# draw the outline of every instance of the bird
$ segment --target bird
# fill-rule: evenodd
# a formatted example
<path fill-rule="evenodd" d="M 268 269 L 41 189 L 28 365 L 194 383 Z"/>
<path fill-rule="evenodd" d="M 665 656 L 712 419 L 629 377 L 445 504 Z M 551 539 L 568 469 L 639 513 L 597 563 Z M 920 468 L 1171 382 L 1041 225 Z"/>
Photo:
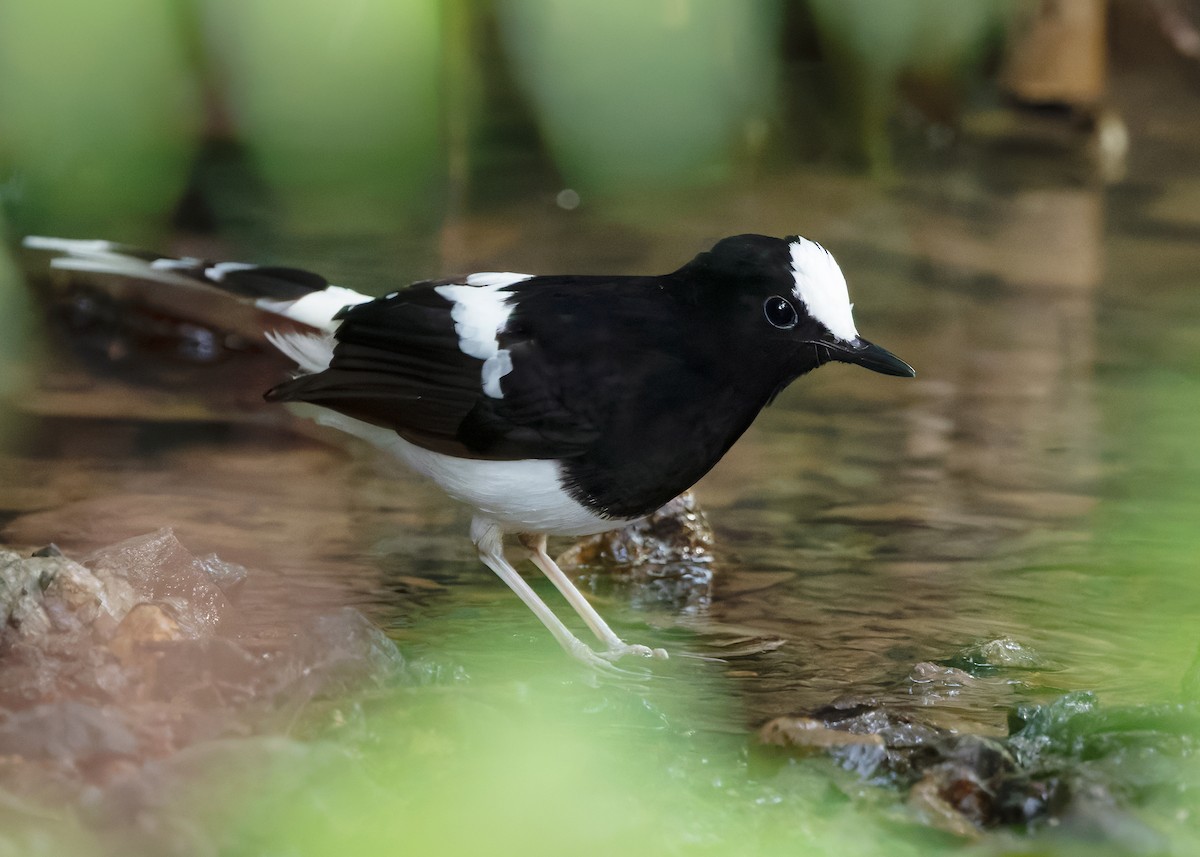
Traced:
<path fill-rule="evenodd" d="M 745 234 L 724 238 L 672 272 L 659 275 L 539 275 L 496 271 L 420 281 L 375 298 L 328 282 L 322 275 L 296 268 L 164 256 L 106 241 L 27 236 L 25 246 L 53 253 L 52 268 L 145 279 L 168 286 L 214 289 L 253 305 L 281 324 L 264 331 L 270 342 L 297 365 L 293 375 L 265 392 L 265 400 L 307 408 L 317 421 L 358 437 L 399 459 L 474 511 L 469 534 L 480 559 L 527 605 L 568 655 L 600 669 L 625 656 L 667 658 L 665 649 L 625 641 L 610 627 L 547 552 L 548 536 L 583 536 L 613 530 L 645 517 L 691 487 L 717 463 L 757 417 L 792 381 L 829 362 L 842 362 L 891 376 L 915 377 L 913 367 L 858 334 L 843 272 L 829 250 L 805 237 Z M 601 645 L 595 649 L 576 636 L 511 564 L 505 553 L 504 536 L 514 534 Z"/>

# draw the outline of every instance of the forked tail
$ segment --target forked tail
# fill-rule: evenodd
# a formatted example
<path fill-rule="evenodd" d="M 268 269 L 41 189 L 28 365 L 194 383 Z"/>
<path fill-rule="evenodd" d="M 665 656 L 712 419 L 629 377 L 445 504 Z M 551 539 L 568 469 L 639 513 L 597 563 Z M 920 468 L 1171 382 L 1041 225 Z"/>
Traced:
<path fill-rule="evenodd" d="M 25 247 L 59 254 L 49 263 L 55 269 L 115 275 L 188 288 L 205 288 L 221 291 L 264 310 L 320 330 L 330 331 L 337 325 L 333 317 L 343 307 L 368 301 L 370 297 L 346 288 L 330 285 L 325 278 L 313 272 L 289 267 L 263 266 L 238 262 L 216 262 L 189 257 L 172 258 L 103 240 L 80 240 L 28 235 L 23 242 Z"/>

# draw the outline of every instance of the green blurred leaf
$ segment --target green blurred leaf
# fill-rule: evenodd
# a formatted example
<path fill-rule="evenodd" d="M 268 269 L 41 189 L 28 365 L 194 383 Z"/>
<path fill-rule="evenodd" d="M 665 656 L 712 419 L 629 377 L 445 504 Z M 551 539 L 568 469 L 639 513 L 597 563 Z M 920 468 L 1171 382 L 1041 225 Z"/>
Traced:
<path fill-rule="evenodd" d="M 848 137 L 847 144 L 877 170 L 889 167 L 891 159 L 888 123 L 898 104 L 901 75 L 919 78 L 923 87 L 945 90 L 949 95 L 939 95 L 939 100 L 961 101 L 967 87 L 974 79 L 978 65 L 1016 6 L 1009 0 L 888 0 L 807 0 L 832 72 L 831 79 L 837 93 L 837 105 Z"/>
<path fill-rule="evenodd" d="M 86 235 L 118 235 L 124 240 L 147 240 L 160 233 L 185 184 L 195 149 L 199 117 L 195 83 L 187 63 L 174 5 L 160 0 L 107 0 L 103 2 L 40 3 L 35 0 L 13 0 L 0 5 L 0 196 L 17 230 Z"/>
<path fill-rule="evenodd" d="M 7 253 L 6 231 L 4 220 L 0 216 L 0 416 L 6 411 L 1 405 L 23 389 L 28 384 L 32 365 L 31 351 L 33 337 L 30 322 L 30 303 L 27 288 L 14 263 Z M 4 422 L 0 419 L 0 434 L 4 431 Z"/>
<path fill-rule="evenodd" d="M 497 6 L 502 33 L 518 79 L 531 98 L 546 140 L 569 184 L 588 190 L 614 190 L 644 183 L 691 184 L 721 176 L 729 168 L 736 142 L 762 136 L 775 110 L 779 8 L 776 3 L 733 4 L 712 0 L 621 0 L 599 4 L 583 4 L 561 0 L 503 0 Z"/>
<path fill-rule="evenodd" d="M 241 140 L 247 144 L 257 166 L 291 219 L 290 228 L 376 232 L 392 229 L 401 213 L 428 207 L 430 190 L 440 188 L 446 171 L 441 145 L 441 94 L 444 45 L 442 8 L 435 0 L 364 0 L 351 4 L 332 4 L 317 0 L 208 0 L 203 8 L 210 51 Z"/>

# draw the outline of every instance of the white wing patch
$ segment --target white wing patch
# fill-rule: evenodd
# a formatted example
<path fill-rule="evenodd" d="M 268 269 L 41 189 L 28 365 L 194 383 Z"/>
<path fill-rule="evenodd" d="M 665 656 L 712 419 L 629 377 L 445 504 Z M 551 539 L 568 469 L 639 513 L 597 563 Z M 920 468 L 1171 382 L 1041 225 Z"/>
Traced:
<path fill-rule="evenodd" d="M 219 262 L 205 269 L 204 274 L 206 278 L 215 282 L 222 282 L 227 274 L 234 272 L 254 269 L 259 266 L 253 264 L 238 262 Z"/>
<path fill-rule="evenodd" d="M 315 374 L 328 368 L 333 358 L 334 341 L 331 334 L 312 334 L 296 332 L 281 332 L 272 330 L 265 333 L 266 337 L 276 349 L 295 362 L 304 374 Z"/>
<path fill-rule="evenodd" d="M 513 369 L 510 351 L 499 347 L 498 335 L 503 329 L 512 310 L 509 300 L 511 294 L 503 290 L 508 286 L 530 279 L 531 275 L 508 272 L 487 272 L 474 274 L 466 278 L 466 284 L 437 286 L 435 290 L 442 297 L 454 303 L 451 314 L 459 340 L 459 347 L 464 354 L 485 361 L 481 371 L 481 382 L 484 393 L 493 398 L 503 398 L 499 380 Z"/>
<path fill-rule="evenodd" d="M 322 290 L 313 292 L 298 299 L 285 301 L 260 298 L 254 304 L 264 311 L 283 316 L 321 330 L 333 331 L 339 323 L 334 320 L 336 313 L 345 307 L 370 301 L 374 299 L 348 288 L 331 285 Z"/>
<path fill-rule="evenodd" d="M 809 314 L 840 340 L 852 342 L 858 335 L 852 316 L 852 309 L 844 276 L 832 255 L 819 244 L 802 237 L 798 237 L 790 243 L 791 267 L 795 283 L 793 293 L 803 303 Z"/>
<path fill-rule="evenodd" d="M 530 279 L 533 275 L 511 272 L 479 272 L 467 276 L 465 281 L 468 286 L 487 286 L 506 287 Z"/>
<path fill-rule="evenodd" d="M 371 297 L 343 287 L 330 286 L 289 302 L 260 298 L 254 302 L 262 310 L 288 318 L 321 330 L 323 333 L 267 331 L 266 337 L 278 350 L 297 364 L 302 373 L 315 374 L 328 368 L 333 358 L 334 340 L 333 334 L 340 322 L 333 317 L 341 308 L 370 301 Z M 228 268 L 226 272 L 238 269 Z"/>
<path fill-rule="evenodd" d="M 149 263 L 152 269 L 161 271 L 184 270 L 194 269 L 201 264 L 201 260 L 193 257 L 184 257 L 180 258 L 159 258 Z"/>

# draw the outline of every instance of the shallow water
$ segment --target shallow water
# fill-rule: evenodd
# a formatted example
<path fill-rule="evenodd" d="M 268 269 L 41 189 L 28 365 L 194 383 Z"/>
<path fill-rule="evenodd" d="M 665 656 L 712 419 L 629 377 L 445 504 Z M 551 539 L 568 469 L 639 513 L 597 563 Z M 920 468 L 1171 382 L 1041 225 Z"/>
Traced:
<path fill-rule="evenodd" d="M 521 766 L 521 787 L 542 793 L 597 786 L 599 812 L 619 812 L 619 784 L 644 777 L 643 811 L 656 819 L 681 782 L 680 819 L 662 841 L 727 850 L 744 834 L 784 849 L 788 831 L 832 850 L 859 851 L 894 818 L 883 797 L 830 802 L 829 783 L 851 796 L 861 788 L 817 764 L 764 777 L 746 768 L 745 736 L 768 719 L 850 699 L 878 699 L 954 730 L 1002 735 L 1010 706 L 1086 689 L 1113 706 L 1179 701 L 1198 651 L 1200 458 L 1194 443 L 1200 403 L 1200 171 L 1196 135 L 1152 124 L 1130 97 L 1129 120 L 1139 130 L 1125 181 L 1108 188 L 1064 153 L 976 140 L 952 159 L 884 182 L 812 169 L 784 170 L 738 191 L 664 198 L 636 215 L 599 205 L 564 214 L 541 192 L 460 216 L 440 237 L 439 273 L 476 268 L 632 272 L 668 269 L 730 230 L 809 234 L 833 249 L 847 274 L 861 331 L 917 367 L 918 379 L 905 382 L 835 365 L 793 384 L 697 489 L 717 538 L 712 589 L 668 600 L 637 584 L 596 583 L 598 608 L 630 639 L 670 648 L 674 659 L 631 687 L 591 688 L 531 616 L 471 555 L 466 513 L 410 473 L 255 401 L 284 364 L 263 356 L 154 372 L 47 357 L 36 391 L 24 400 L 0 465 L 4 543 L 32 547 L 54 541 L 72 556 L 168 525 L 195 554 L 212 552 L 253 569 L 239 600 L 238 638 L 263 647 L 292 636 L 304 617 L 344 605 L 360 608 L 390 633 L 408 661 L 425 665 L 427 679 L 367 705 L 366 732 L 388 752 L 420 764 L 397 781 L 430 790 L 431 818 L 488 802 L 487 788 L 456 790 L 433 775 L 440 765 L 481 782 Z M 1039 656 L 1034 666 L 965 688 L 927 688 L 909 678 L 917 663 L 951 661 L 963 648 L 1007 637 Z M 898 852 L 930 846 L 918 826 L 888 833 Z M 544 774 L 576 751 L 587 776 Z M 706 830 L 696 819 L 719 804 L 726 811 Z M 321 270 L 337 278 L 339 256 L 332 250 Z M 1195 836 L 1186 818 L 1167 836 Z M 353 780 L 332 804 L 359 794 Z M 266 792 L 272 806 L 295 792 Z M 568 812 L 563 828 L 584 823 Z"/>

